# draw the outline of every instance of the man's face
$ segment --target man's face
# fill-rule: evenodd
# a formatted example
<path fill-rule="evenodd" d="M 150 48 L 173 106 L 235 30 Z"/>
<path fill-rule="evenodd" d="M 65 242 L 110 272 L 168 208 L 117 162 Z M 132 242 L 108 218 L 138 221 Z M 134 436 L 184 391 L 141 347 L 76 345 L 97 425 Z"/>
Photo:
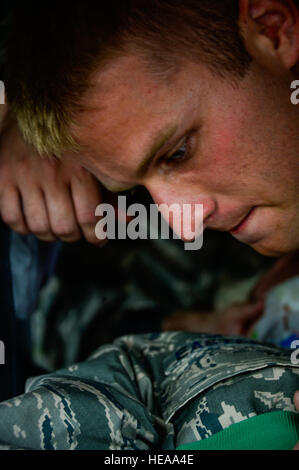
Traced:
<path fill-rule="evenodd" d="M 212 74 L 204 64 L 184 63 L 170 80 L 153 78 L 138 57 L 127 56 L 119 59 L 98 76 L 98 81 L 86 96 L 86 103 L 91 108 L 81 115 L 77 134 L 79 141 L 87 147 L 80 163 L 91 172 L 110 190 L 121 191 L 140 185 L 146 186 L 156 204 L 204 204 L 204 228 L 231 232 L 234 237 L 264 254 L 276 256 L 299 248 L 299 136 L 298 132 L 299 108 L 290 103 L 290 77 L 287 73 L 274 75 L 254 63 L 244 80 L 221 79 Z"/>

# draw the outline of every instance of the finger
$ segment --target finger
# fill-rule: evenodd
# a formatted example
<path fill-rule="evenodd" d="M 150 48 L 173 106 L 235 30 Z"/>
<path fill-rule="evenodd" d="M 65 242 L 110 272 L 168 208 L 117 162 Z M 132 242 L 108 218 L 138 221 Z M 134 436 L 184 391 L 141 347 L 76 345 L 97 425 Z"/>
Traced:
<path fill-rule="evenodd" d="M 264 309 L 264 305 L 263 302 L 260 302 L 256 304 L 246 304 L 236 303 L 231 306 L 223 311 L 219 312 L 220 320 L 219 324 L 220 326 L 219 334 L 229 334 L 247 336 L 250 330 L 263 313 Z"/>
<path fill-rule="evenodd" d="M 76 174 L 72 177 L 71 186 L 72 196 L 77 220 L 83 233 L 85 238 L 90 244 L 101 245 L 105 244 L 105 241 L 100 241 L 96 236 L 95 230 L 98 219 L 95 215 L 96 208 L 102 201 L 102 195 L 99 182 L 91 175 L 84 170 L 84 173 Z"/>
<path fill-rule="evenodd" d="M 253 319 L 260 316 L 263 313 L 264 309 L 264 303 L 262 300 L 251 305 L 247 305 L 242 309 L 240 313 L 244 319 L 248 320 Z"/>
<path fill-rule="evenodd" d="M 1 196 L 0 203 L 0 214 L 3 221 L 5 223 L 14 231 L 22 235 L 29 235 L 29 230 L 27 225 L 23 214 L 21 200 L 20 195 L 17 189 L 12 186 L 8 186 L 5 190 Z"/>
<path fill-rule="evenodd" d="M 243 314 L 243 318 L 241 324 L 241 333 L 247 336 L 248 336 L 253 333 L 256 323 L 261 317 L 263 315 L 264 311 L 264 302 L 261 301 L 251 306 L 248 306 L 248 308 L 244 308 Z"/>
<path fill-rule="evenodd" d="M 223 317 L 228 318 L 232 320 L 244 322 L 255 318 L 259 316 L 263 313 L 264 309 L 264 301 L 260 301 L 255 303 L 236 303 L 227 308 L 221 313 Z"/>
<path fill-rule="evenodd" d="M 54 235 L 51 230 L 47 211 L 46 204 L 42 191 L 38 188 L 34 186 L 30 186 L 23 190 L 22 194 L 23 198 L 23 209 L 27 226 L 28 226 L 30 232 L 34 234 L 38 238 L 43 241 L 52 242 L 56 240 Z"/>
<path fill-rule="evenodd" d="M 65 183 L 61 182 L 54 186 L 48 187 L 45 194 L 46 204 L 51 229 L 55 236 L 59 239 L 66 242 L 76 242 L 82 238 L 82 234 L 76 219 L 74 205 L 73 207 L 72 196 L 69 188 Z"/>

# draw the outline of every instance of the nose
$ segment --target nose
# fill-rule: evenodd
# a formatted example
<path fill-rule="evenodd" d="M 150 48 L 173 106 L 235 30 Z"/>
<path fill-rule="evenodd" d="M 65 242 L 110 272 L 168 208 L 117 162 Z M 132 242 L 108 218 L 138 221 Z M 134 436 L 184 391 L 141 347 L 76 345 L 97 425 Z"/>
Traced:
<path fill-rule="evenodd" d="M 161 188 L 148 188 L 149 191 L 154 202 L 158 207 L 160 213 L 175 233 L 184 241 L 188 241 L 192 240 L 201 234 L 208 225 L 209 218 L 213 215 L 216 210 L 217 205 L 215 200 L 210 196 L 206 194 L 186 194 L 181 194 L 181 191 L 173 190 L 168 190 L 165 187 Z"/>

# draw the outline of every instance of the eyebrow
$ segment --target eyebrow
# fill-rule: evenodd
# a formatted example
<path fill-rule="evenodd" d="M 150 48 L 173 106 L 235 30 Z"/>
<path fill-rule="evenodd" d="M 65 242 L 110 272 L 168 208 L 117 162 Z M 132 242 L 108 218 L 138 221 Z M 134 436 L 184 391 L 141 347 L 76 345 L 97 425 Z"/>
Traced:
<path fill-rule="evenodd" d="M 173 136 L 176 132 L 178 127 L 177 126 L 173 126 L 166 131 L 165 130 L 161 132 L 153 139 L 154 143 L 137 169 L 136 174 L 137 179 L 141 179 L 145 176 L 149 169 L 157 153 Z M 110 192 L 114 193 L 125 192 L 134 189 L 134 186 L 119 186 L 112 184 L 106 183 L 105 185 L 102 181 L 103 186 Z"/>
<path fill-rule="evenodd" d="M 148 171 L 157 153 L 173 136 L 177 130 L 177 126 L 173 126 L 166 131 L 165 130 L 159 134 L 153 139 L 154 143 L 142 162 L 139 166 L 137 170 L 137 178 L 140 179 L 144 177 Z"/>

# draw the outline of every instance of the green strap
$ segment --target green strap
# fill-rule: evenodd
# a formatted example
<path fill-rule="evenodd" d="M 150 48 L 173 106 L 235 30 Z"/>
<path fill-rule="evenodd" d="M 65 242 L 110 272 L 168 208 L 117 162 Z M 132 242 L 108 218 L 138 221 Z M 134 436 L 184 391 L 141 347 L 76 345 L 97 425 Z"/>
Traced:
<path fill-rule="evenodd" d="M 177 450 L 291 450 L 299 440 L 299 413 L 284 411 L 273 411 L 253 417 L 232 425 L 206 439 L 189 444 L 180 446 Z"/>

